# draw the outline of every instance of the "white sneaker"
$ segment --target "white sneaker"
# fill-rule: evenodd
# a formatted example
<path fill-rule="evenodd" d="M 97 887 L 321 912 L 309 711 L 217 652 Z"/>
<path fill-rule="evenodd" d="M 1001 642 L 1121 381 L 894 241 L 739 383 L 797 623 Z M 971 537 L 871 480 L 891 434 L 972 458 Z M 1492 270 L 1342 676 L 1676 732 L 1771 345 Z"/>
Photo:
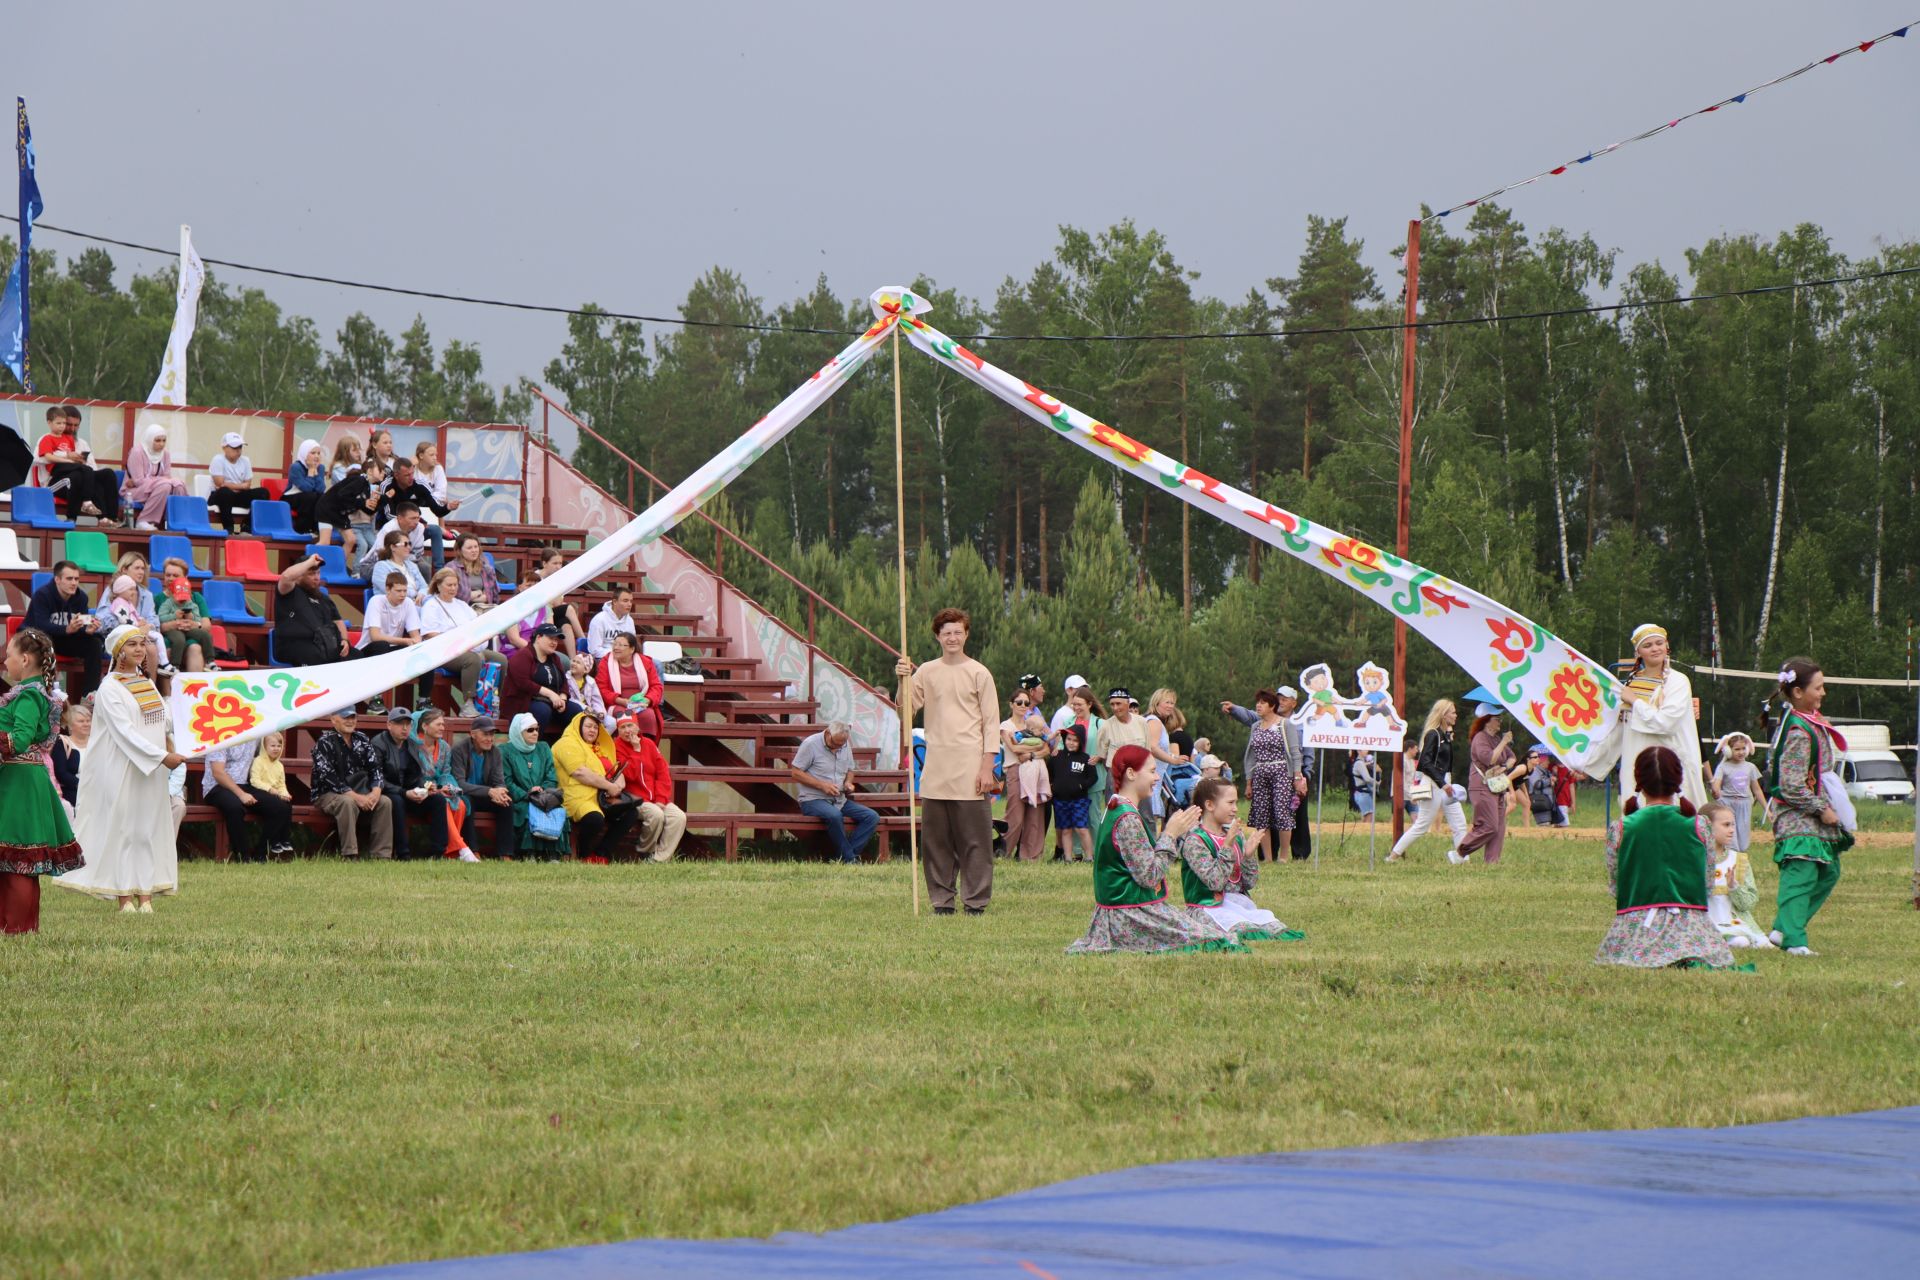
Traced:
<path fill-rule="evenodd" d="M 462 847 L 457 854 L 457 861 L 464 863 L 477 863 L 481 861 L 473 852 L 470 848 Z"/>
<path fill-rule="evenodd" d="M 1390 851 L 1383 861 L 1390 863 L 1403 861 L 1405 856 L 1404 853 Z"/>
<path fill-rule="evenodd" d="M 1792 956 L 1803 957 L 1816 957 L 1820 954 L 1805 946 L 1786 948 L 1785 954 Z"/>
<path fill-rule="evenodd" d="M 1447 855 L 1448 861 L 1454 865 L 1459 865 L 1468 863 L 1472 860 L 1470 855 L 1463 854 L 1456 850 L 1450 849 Z"/>
<path fill-rule="evenodd" d="M 1784 940 L 1783 935 L 1780 930 L 1774 929 L 1768 935 L 1769 939 L 1775 947 L 1779 947 L 1784 946 Z"/>

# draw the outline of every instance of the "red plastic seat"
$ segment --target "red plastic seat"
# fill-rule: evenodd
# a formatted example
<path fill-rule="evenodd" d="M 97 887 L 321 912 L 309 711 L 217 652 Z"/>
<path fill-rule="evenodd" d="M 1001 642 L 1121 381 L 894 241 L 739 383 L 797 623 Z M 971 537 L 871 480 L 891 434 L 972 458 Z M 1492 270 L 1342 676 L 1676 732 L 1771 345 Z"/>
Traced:
<path fill-rule="evenodd" d="M 287 484 L 286 480 L 264 476 L 261 480 L 261 486 L 267 490 L 274 501 L 281 501 Z"/>
<path fill-rule="evenodd" d="M 229 635 L 225 627 L 215 622 L 209 629 L 216 648 L 232 651 Z M 222 659 L 214 658 L 210 664 L 216 669 L 227 670 L 248 668 L 250 664 L 245 659 Z"/>
<path fill-rule="evenodd" d="M 226 577 L 253 583 L 276 583 L 280 576 L 268 568 L 264 542 L 254 539 L 235 539 L 228 540 L 225 550 Z"/>

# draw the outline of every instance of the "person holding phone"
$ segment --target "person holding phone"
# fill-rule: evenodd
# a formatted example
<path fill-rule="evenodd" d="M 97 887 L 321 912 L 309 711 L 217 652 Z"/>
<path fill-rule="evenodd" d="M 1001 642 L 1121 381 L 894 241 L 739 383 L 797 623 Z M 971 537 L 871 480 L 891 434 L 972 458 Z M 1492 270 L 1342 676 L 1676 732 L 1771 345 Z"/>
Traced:
<path fill-rule="evenodd" d="M 1485 702 L 1476 706 L 1470 734 L 1470 765 L 1468 795 L 1472 810 L 1472 825 L 1467 838 L 1448 857 L 1456 865 L 1470 861 L 1472 852 L 1482 850 L 1485 864 L 1499 864 L 1503 850 L 1509 801 L 1514 798 L 1513 784 L 1528 771 L 1527 763 L 1517 760 L 1512 749 L 1512 731 L 1503 729 L 1504 706 Z"/>
<path fill-rule="evenodd" d="M 204 597 L 192 587 L 189 566 L 181 558 L 168 558 L 163 563 L 163 585 L 157 608 L 158 627 L 164 642 L 169 665 L 191 672 L 204 670 L 214 654 L 215 649 L 207 621 L 208 613 Z"/>

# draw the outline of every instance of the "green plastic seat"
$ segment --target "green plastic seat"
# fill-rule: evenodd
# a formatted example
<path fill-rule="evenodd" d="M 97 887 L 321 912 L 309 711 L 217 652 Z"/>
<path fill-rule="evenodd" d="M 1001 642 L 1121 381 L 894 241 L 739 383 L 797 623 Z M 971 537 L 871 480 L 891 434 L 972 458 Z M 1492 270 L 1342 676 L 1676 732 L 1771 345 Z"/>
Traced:
<path fill-rule="evenodd" d="M 83 573 L 112 574 L 117 570 L 106 533 L 88 530 L 72 530 L 65 535 L 65 558 L 73 562 Z"/>

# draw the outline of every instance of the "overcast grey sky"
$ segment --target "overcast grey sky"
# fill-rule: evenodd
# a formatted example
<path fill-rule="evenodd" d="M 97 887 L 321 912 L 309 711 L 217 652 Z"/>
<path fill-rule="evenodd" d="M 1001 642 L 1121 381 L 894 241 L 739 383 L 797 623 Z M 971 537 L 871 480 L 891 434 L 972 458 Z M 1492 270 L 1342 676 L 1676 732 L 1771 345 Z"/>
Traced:
<path fill-rule="evenodd" d="M 771 304 L 802 294 L 821 271 L 844 297 L 922 273 L 982 299 L 1050 254 L 1060 223 L 1101 228 L 1125 217 L 1161 229 L 1207 293 L 1230 298 L 1295 265 L 1308 213 L 1347 214 L 1385 282 L 1409 215 L 1464 200 L 1920 16 L 1920 0 L 1832 4 L 1615 0 L 1608 4 L 1053 3 L 917 5 L 336 0 L 326 3 L 40 3 L 8 15 L 0 93 L 28 98 L 49 222 L 164 245 L 189 221 L 203 255 L 437 290 L 670 315 L 699 271 L 725 264 Z M 1821 223 L 1848 254 L 1920 234 L 1920 167 L 1912 162 L 1913 122 L 1920 117 L 1920 29 L 1910 38 L 1844 61 L 1509 198 L 1525 225 L 1587 231 L 1631 262 L 1658 257 L 1680 270 L 1682 250 L 1715 235 Z M 492 382 L 538 372 L 564 341 L 564 320 L 224 273 L 314 317 L 327 337 L 356 309 L 396 331 L 422 311 L 435 335 L 479 341 Z M 156 258 L 114 250 L 120 265 L 151 271 Z M 50 234 L 36 243 L 71 255 L 79 242 Z"/>

